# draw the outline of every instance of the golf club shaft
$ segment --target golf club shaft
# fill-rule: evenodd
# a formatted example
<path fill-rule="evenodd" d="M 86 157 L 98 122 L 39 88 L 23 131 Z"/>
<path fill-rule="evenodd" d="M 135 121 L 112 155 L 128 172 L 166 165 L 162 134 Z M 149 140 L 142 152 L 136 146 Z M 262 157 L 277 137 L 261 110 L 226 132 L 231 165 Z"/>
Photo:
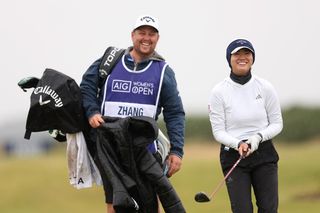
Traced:
<path fill-rule="evenodd" d="M 210 201 L 216 193 L 221 187 L 225 181 L 230 175 L 235 168 L 239 163 L 243 157 L 241 155 L 239 158 L 228 172 L 225 176 L 224 178 L 215 189 L 210 196 Z"/>

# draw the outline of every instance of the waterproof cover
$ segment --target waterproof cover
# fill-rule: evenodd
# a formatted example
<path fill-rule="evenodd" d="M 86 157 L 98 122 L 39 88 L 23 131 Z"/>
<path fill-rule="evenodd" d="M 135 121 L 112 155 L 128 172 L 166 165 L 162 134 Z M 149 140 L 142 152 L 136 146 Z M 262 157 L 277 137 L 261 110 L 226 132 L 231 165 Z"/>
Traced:
<path fill-rule="evenodd" d="M 58 71 L 51 69 L 46 69 L 43 74 L 32 93 L 30 99 L 30 106 L 26 123 L 26 129 L 25 138 L 30 140 L 31 132 L 37 132 L 58 129 L 65 133 L 75 133 L 83 130 L 84 126 L 84 116 L 82 106 L 81 92 L 79 87 L 75 80 L 68 76 Z"/>

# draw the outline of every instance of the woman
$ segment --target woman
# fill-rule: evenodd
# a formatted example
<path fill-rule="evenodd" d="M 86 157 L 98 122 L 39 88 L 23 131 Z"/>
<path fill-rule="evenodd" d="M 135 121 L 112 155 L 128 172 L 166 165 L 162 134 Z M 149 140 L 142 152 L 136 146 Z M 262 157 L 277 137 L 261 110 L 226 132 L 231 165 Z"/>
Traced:
<path fill-rule="evenodd" d="M 242 39 L 237 39 L 229 44 L 226 53 L 226 57 L 231 70 L 230 76 L 218 84 L 212 89 L 209 102 L 209 115 L 214 137 L 221 144 L 220 157 L 220 161 L 223 172 L 225 175 L 241 155 L 243 158 L 235 169 L 227 179 L 226 183 L 233 213 L 249 213 L 253 211 L 251 192 L 251 187 L 253 188 L 259 213 L 265 212 L 270 213 L 277 212 L 278 206 L 278 167 L 277 163 L 279 159 L 278 155 L 272 143 L 272 139 L 282 131 L 283 124 L 280 105 L 276 92 L 271 84 L 267 81 L 251 74 L 252 68 L 255 58 L 255 52 L 253 46 L 248 40 Z"/>

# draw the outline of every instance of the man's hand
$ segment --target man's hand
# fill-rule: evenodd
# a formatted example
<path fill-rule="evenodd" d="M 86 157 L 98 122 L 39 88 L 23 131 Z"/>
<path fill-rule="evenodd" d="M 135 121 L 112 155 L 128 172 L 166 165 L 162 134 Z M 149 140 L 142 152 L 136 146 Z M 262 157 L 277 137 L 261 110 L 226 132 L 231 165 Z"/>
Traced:
<path fill-rule="evenodd" d="M 103 122 L 104 124 L 104 120 L 102 119 L 102 115 L 100 114 L 96 114 L 92 116 L 89 118 L 89 123 L 93 129 L 94 128 L 95 128 L 99 127 Z"/>
<path fill-rule="evenodd" d="M 180 170 L 182 163 L 182 159 L 178 156 L 174 154 L 170 154 L 168 157 L 167 161 L 166 162 L 168 165 L 169 169 L 167 175 L 169 177 L 170 177 L 174 174 Z"/>

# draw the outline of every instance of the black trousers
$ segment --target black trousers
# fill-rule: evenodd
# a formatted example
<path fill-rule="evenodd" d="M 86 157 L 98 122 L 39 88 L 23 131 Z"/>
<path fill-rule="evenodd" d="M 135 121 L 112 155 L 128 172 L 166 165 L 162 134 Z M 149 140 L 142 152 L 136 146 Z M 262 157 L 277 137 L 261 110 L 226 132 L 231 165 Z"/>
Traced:
<path fill-rule="evenodd" d="M 233 213 L 253 213 L 252 194 L 252 188 L 256 199 L 256 204 L 258 208 L 258 213 L 277 213 L 278 205 L 278 163 L 279 157 L 271 141 L 267 141 L 260 144 L 259 149 L 246 158 L 241 160 L 237 167 L 233 171 L 226 181 L 231 207 Z M 224 176 L 229 171 L 239 157 L 238 151 L 232 149 L 226 150 L 222 145 L 220 155 L 220 160 Z"/>

